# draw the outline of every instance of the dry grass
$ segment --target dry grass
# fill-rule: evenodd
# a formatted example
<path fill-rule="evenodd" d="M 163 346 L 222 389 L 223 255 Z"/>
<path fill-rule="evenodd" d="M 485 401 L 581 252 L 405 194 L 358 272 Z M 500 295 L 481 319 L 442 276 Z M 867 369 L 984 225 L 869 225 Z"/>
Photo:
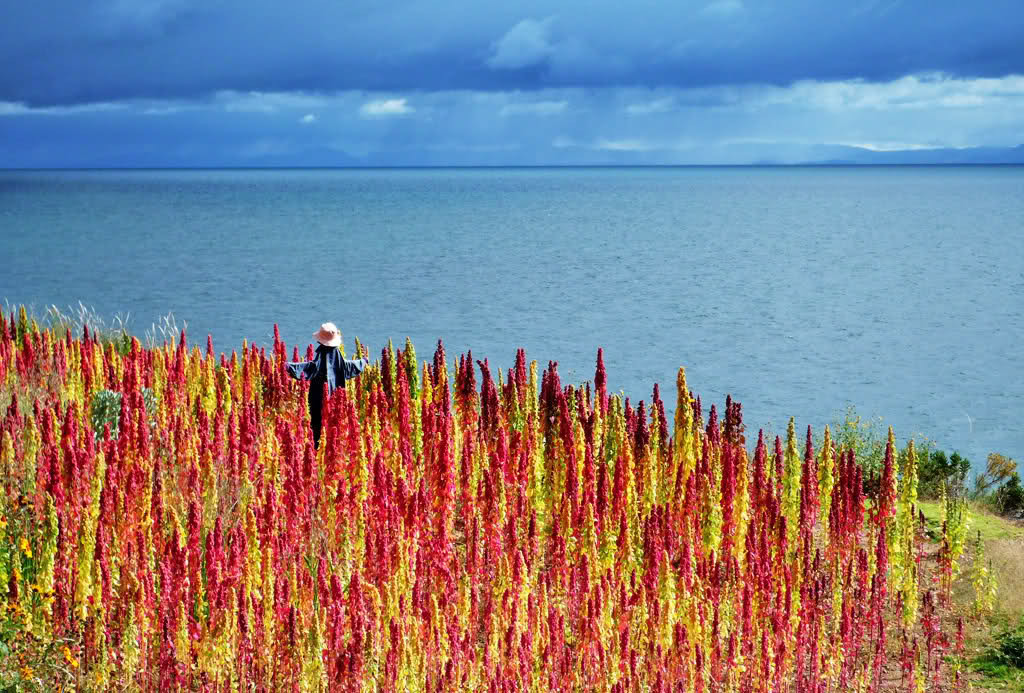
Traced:
<path fill-rule="evenodd" d="M 1024 538 L 1000 538 L 986 541 L 986 555 L 990 561 L 992 570 L 996 577 L 998 588 L 996 609 L 1013 623 L 1024 616 Z"/>
<path fill-rule="evenodd" d="M 87 306 L 80 301 L 77 307 L 69 305 L 65 311 L 54 304 L 47 306 L 40 314 L 33 305 L 26 306 L 27 319 L 36 321 L 40 328 L 51 329 L 56 337 L 62 337 L 69 329 L 73 335 L 81 335 L 84 327 L 88 327 L 91 333 L 97 334 L 102 343 L 118 340 L 134 333 L 129 326 L 131 319 L 131 313 L 117 313 L 108 322 L 92 306 Z M 183 330 L 187 331 L 187 321 L 183 321 L 180 328 L 173 312 L 159 318 L 139 336 L 140 341 L 150 349 L 166 343 L 175 344 Z M 17 317 L 18 309 L 5 300 L 3 311 L 5 315 Z"/>

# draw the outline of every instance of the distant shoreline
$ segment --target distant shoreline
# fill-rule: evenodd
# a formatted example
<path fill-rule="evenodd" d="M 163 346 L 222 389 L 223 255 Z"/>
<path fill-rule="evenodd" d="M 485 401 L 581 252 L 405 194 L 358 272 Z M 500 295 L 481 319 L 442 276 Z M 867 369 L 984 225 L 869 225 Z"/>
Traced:
<path fill-rule="evenodd" d="M 384 171 L 411 170 L 496 170 L 522 169 L 526 170 L 603 169 L 698 169 L 819 168 L 989 168 L 994 167 L 1009 168 L 1024 167 L 1024 162 L 950 162 L 946 163 L 880 162 L 806 162 L 802 163 L 706 164 L 570 164 L 548 165 L 454 165 L 326 166 L 146 166 L 128 167 L 124 166 L 64 167 L 0 167 L 0 172 L 58 172 L 123 171 L 341 171 L 380 170 Z"/>

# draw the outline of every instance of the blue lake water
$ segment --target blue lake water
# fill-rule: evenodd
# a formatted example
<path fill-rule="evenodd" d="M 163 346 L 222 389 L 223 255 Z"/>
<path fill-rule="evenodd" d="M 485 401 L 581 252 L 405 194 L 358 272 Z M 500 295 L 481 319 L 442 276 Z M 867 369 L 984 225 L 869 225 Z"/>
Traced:
<path fill-rule="evenodd" d="M 992 450 L 1024 459 L 1024 167 L 685 168 L 128 171 L 0 171 L 0 300 L 36 306 L 88 304 L 106 318 L 130 312 L 129 327 L 139 335 L 170 310 L 199 345 L 211 334 L 217 351 L 239 348 L 243 339 L 266 345 L 277 322 L 287 343 L 305 346 L 321 321 L 337 322 L 349 347 L 356 335 L 377 353 L 387 340 L 413 339 L 420 359 L 429 359 L 441 337 L 450 361 L 466 350 L 505 369 L 512 365 L 517 346 L 543 366 L 556 359 L 564 383 L 592 380 L 597 347 L 604 347 L 610 389 L 649 402 L 652 384 L 660 382 L 668 407 L 674 407 L 675 371 L 685 364 L 691 388 L 709 405 L 730 393 L 742 403 L 749 440 L 760 426 L 781 433 L 790 416 L 818 431 L 851 404 L 864 416 L 881 416 L 902 439 L 919 433 L 981 465 Z"/>

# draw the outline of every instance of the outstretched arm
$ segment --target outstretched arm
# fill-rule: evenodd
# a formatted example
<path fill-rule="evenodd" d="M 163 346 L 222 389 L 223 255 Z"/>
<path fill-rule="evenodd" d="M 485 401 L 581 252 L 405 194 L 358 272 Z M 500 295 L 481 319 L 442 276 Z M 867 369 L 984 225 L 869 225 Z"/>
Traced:
<path fill-rule="evenodd" d="M 344 376 L 346 380 L 355 377 L 365 369 L 369 364 L 369 360 L 366 358 L 361 358 L 352 360 L 344 359 L 343 362 Z"/>
<path fill-rule="evenodd" d="M 311 380 L 316 371 L 316 361 L 306 361 L 304 362 L 290 362 L 285 364 L 286 369 L 291 377 L 300 380 Z"/>

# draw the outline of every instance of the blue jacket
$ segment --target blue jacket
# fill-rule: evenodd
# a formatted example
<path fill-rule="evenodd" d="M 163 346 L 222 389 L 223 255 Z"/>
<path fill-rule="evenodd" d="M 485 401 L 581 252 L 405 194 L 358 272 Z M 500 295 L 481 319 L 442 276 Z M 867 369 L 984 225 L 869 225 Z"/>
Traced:
<path fill-rule="evenodd" d="M 351 360 L 343 358 L 338 348 L 318 345 L 313 360 L 302 362 L 290 362 L 286 364 L 287 371 L 293 378 L 310 381 L 310 392 L 312 397 L 319 398 L 324 382 L 328 387 L 328 394 L 332 393 L 338 387 L 343 387 L 347 379 L 355 377 L 364 370 L 369 363 L 368 359 L 363 358 Z"/>

